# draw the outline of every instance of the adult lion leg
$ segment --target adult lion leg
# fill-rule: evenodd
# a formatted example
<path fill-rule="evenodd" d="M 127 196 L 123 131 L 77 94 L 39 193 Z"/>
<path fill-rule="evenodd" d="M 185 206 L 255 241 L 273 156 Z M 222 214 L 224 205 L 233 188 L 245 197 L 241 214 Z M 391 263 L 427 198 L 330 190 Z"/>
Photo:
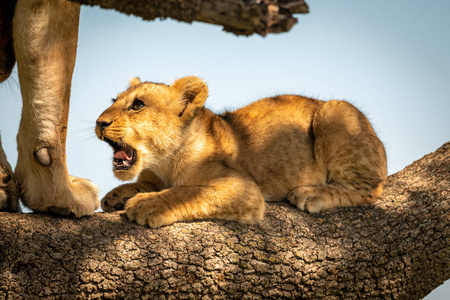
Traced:
<path fill-rule="evenodd" d="M 55 213 L 61 215 L 73 215 L 79 217 L 85 215 L 92 215 L 99 205 L 97 194 L 98 190 L 97 186 L 85 179 L 69 176 L 66 164 L 65 145 L 72 74 L 75 62 L 80 5 L 64 0 L 18 0 L 13 25 L 14 48 L 16 56 L 23 103 L 22 117 L 17 138 L 18 148 L 18 160 L 16 168 L 16 178 L 22 190 L 21 198 L 26 206 L 35 211 Z"/>
<path fill-rule="evenodd" d="M 15 212 L 20 211 L 20 208 L 18 200 L 18 189 L 14 181 L 13 174 L 11 167 L 7 160 L 1 144 L 1 137 L 0 139 L 0 211 L 6 211 Z"/>
<path fill-rule="evenodd" d="M 16 1 L 11 0 L 9 1 L 2 1 L 0 4 L 0 82 L 6 80 L 10 75 L 13 68 L 15 64 L 15 59 L 13 47 L 12 30 L 12 22 Z"/>
<path fill-rule="evenodd" d="M 13 0 L 9 1 L 2 1 L 0 4 L 0 82 L 6 80 L 9 76 L 15 64 L 15 58 L 13 49 L 12 28 L 12 22 L 16 1 Z M 1 136 L 0 138 L 0 211 L 19 211 L 20 207 L 18 203 L 18 190 L 13 178 L 13 175 L 11 167 L 2 148 L 1 141 Z"/>

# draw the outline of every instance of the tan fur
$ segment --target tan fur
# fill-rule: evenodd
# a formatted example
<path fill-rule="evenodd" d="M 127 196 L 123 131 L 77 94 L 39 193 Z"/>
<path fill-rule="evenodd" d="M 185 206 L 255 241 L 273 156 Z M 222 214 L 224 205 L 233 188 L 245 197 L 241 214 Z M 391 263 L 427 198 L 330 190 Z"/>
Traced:
<path fill-rule="evenodd" d="M 13 212 L 20 211 L 20 207 L 18 201 L 19 197 L 18 189 L 16 185 L 14 180 L 14 176 L 10 165 L 7 160 L 6 156 L 1 146 L 1 137 L 0 140 L 0 211 L 8 211 Z"/>
<path fill-rule="evenodd" d="M 210 218 L 256 222 L 263 218 L 265 202 L 287 199 L 301 210 L 316 212 L 335 207 L 355 205 L 374 201 L 381 193 L 382 186 L 386 179 L 386 160 L 384 148 L 365 116 L 352 105 L 344 101 L 321 101 L 294 95 L 286 95 L 263 99 L 235 111 L 217 115 L 203 107 L 208 93 L 207 86 L 200 78 L 186 77 L 176 81 L 170 86 L 133 80 L 132 85 L 128 90 L 118 95 L 116 102 L 98 118 L 96 131 L 98 138 L 136 149 L 135 162 L 130 169 L 113 171 L 118 178 L 129 180 L 145 172 L 155 173 L 163 184 L 160 190 L 139 192 L 126 203 L 125 207 L 128 217 L 140 224 L 157 227 L 179 221 Z M 110 201 L 107 195 L 102 203 Z"/>
<path fill-rule="evenodd" d="M 67 172 L 65 149 L 71 82 L 76 53 L 80 5 L 66 0 L 49 0 L 35 1 L 17 0 L 12 27 L 15 57 L 18 65 L 18 71 L 23 102 L 22 117 L 17 138 L 18 150 L 18 160 L 15 171 L 15 177 L 21 189 L 21 198 L 25 205 L 34 211 L 49 212 L 61 215 L 72 215 L 77 216 L 92 215 L 99 206 L 97 186 L 85 179 L 71 176 Z M 6 79 L 8 73 L 0 79 Z M 13 61 L 13 56 L 7 61 Z M 0 37 L 0 51 L 2 46 Z"/>
<path fill-rule="evenodd" d="M 111 212 L 119 210 L 123 210 L 127 201 L 139 193 L 147 192 L 151 192 L 157 190 L 161 190 L 163 187 L 163 185 L 159 178 L 152 172 L 148 170 L 144 170 L 144 171 L 140 173 L 137 181 L 132 183 L 127 183 L 119 186 L 107 193 L 101 202 L 101 206 L 104 212 Z"/>

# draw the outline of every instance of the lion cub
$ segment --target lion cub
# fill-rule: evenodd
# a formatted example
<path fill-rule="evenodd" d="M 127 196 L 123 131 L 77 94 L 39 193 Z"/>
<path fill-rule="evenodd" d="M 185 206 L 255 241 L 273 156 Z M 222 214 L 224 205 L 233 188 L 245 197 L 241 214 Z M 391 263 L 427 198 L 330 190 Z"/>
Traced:
<path fill-rule="evenodd" d="M 113 166 L 115 176 L 125 181 L 138 176 L 137 183 L 120 186 L 108 194 L 102 201 L 102 207 L 106 212 L 125 207 L 114 199 L 118 194 L 130 197 L 125 206 L 127 216 L 141 225 L 157 227 L 179 221 L 212 218 L 241 221 L 250 223 L 262 220 L 265 208 L 265 201 L 278 201 L 287 199 L 301 210 L 315 213 L 329 208 L 355 205 L 375 201 L 380 194 L 387 175 L 385 150 L 366 117 L 352 105 L 344 101 L 321 101 L 294 95 L 286 95 L 263 99 L 238 110 L 217 115 L 203 106 L 208 94 L 207 86 L 201 79 L 193 76 L 180 79 L 169 85 L 147 82 L 141 82 L 138 78 L 132 79 L 130 88 L 119 95 L 113 105 L 103 112 L 97 121 L 96 135 L 111 145 L 114 151 Z"/>

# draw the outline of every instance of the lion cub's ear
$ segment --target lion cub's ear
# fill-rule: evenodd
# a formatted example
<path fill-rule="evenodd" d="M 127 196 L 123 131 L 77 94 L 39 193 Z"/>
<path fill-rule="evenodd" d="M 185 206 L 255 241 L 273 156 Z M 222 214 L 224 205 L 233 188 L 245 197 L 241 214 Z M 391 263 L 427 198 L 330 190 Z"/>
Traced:
<path fill-rule="evenodd" d="M 172 88 L 178 90 L 183 96 L 182 102 L 183 107 L 179 114 L 180 117 L 188 115 L 191 115 L 193 111 L 197 108 L 202 107 L 208 96 L 208 90 L 207 86 L 205 82 L 199 78 L 194 76 L 189 76 L 177 80 L 172 84 Z"/>
<path fill-rule="evenodd" d="M 141 82 L 139 77 L 134 77 L 136 78 L 132 78 L 129 80 L 130 86 L 131 87 L 133 87 L 141 83 Z"/>

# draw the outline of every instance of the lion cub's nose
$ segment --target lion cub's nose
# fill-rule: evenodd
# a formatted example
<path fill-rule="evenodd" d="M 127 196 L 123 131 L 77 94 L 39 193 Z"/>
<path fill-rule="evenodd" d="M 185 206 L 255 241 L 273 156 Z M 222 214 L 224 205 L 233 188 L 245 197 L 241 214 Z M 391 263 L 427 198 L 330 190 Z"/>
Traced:
<path fill-rule="evenodd" d="M 97 126 L 100 131 L 101 132 L 110 125 L 111 125 L 112 121 L 109 122 L 101 120 L 97 120 L 96 125 L 97 123 Z"/>

